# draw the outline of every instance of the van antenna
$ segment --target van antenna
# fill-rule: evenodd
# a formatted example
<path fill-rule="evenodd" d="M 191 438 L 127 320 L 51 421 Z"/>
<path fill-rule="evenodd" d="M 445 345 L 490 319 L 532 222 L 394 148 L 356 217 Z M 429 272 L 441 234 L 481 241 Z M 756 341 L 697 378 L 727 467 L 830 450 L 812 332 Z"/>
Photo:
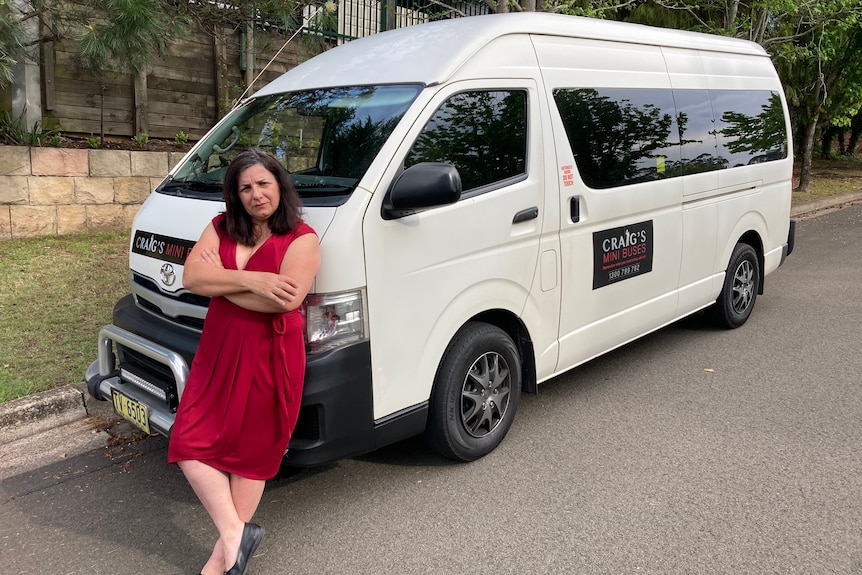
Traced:
<path fill-rule="evenodd" d="M 235 109 L 243 99 L 248 91 L 251 89 L 260 77 L 291 41 L 304 29 L 323 7 L 324 6 L 318 6 L 311 15 L 305 18 L 302 24 L 287 40 L 264 67 L 260 71 L 236 101 L 234 102 L 233 109 Z"/>

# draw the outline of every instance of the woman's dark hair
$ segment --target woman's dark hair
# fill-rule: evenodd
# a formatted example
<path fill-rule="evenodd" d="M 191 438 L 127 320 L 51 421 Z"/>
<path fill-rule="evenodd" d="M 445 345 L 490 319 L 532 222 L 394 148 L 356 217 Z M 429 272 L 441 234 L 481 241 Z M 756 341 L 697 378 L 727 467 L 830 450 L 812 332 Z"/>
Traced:
<path fill-rule="evenodd" d="M 223 186 L 223 194 L 226 205 L 224 224 L 226 232 L 231 239 L 242 245 L 253 246 L 255 242 L 253 221 L 240 201 L 238 179 L 241 172 L 259 163 L 274 176 L 279 188 L 280 198 L 278 207 L 268 220 L 268 224 L 273 234 L 282 235 L 291 232 L 301 218 L 302 204 L 288 171 L 275 157 L 259 149 L 251 148 L 237 155 L 230 163 L 225 174 Z"/>

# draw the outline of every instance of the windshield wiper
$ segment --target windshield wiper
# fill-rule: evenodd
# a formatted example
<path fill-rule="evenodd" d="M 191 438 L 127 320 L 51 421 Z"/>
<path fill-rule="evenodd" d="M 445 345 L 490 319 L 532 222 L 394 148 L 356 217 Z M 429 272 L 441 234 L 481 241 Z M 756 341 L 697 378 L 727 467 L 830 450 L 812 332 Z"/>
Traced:
<path fill-rule="evenodd" d="M 316 183 L 299 183 L 295 182 L 294 185 L 299 192 L 305 195 L 339 195 L 351 191 L 355 188 L 355 185 L 331 184 L 315 182 Z"/>
<path fill-rule="evenodd" d="M 195 192 L 221 192 L 222 188 L 222 183 L 217 181 L 204 181 L 194 180 L 184 181 L 178 180 L 176 181 L 168 181 L 161 186 L 161 191 L 171 191 L 175 193 L 181 193 L 182 189 Z"/>

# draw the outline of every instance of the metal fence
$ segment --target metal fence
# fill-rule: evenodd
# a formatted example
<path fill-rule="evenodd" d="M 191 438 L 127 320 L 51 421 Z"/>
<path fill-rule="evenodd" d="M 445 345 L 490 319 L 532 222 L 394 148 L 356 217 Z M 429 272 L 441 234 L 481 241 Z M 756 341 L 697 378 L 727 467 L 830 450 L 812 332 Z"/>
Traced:
<path fill-rule="evenodd" d="M 443 3 L 431 0 L 337 0 L 337 26 L 330 23 L 330 19 L 322 17 L 314 8 L 308 6 L 303 9 L 303 19 L 311 18 L 306 33 L 322 36 L 339 44 L 387 30 L 406 27 L 430 21 L 476 15 L 489 14 L 490 8 L 484 1 Z"/>

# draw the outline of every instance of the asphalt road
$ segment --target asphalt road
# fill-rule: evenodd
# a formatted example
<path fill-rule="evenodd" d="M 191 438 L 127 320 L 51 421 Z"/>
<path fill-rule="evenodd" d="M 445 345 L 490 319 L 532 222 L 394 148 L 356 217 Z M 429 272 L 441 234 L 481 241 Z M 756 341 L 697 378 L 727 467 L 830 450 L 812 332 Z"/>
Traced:
<path fill-rule="evenodd" d="M 706 326 L 700 317 L 692 317 L 543 385 L 538 396 L 525 396 L 510 435 L 494 453 L 470 465 L 451 464 L 429 453 L 419 441 L 407 441 L 364 457 L 297 473 L 268 483 L 257 519 L 268 531 L 250 570 L 257 575 L 304 574 L 444 574 L 695 573 L 862 574 L 862 354 L 858 353 L 862 335 L 862 205 L 800 221 L 795 252 L 770 279 L 747 325 L 736 331 L 719 331 Z M 198 571 L 214 540 L 214 530 L 177 468 L 166 464 L 166 440 L 153 438 L 88 450 L 73 456 L 52 455 L 35 467 L 0 480 L 0 556 L 4 574 L 192 574 Z"/>

